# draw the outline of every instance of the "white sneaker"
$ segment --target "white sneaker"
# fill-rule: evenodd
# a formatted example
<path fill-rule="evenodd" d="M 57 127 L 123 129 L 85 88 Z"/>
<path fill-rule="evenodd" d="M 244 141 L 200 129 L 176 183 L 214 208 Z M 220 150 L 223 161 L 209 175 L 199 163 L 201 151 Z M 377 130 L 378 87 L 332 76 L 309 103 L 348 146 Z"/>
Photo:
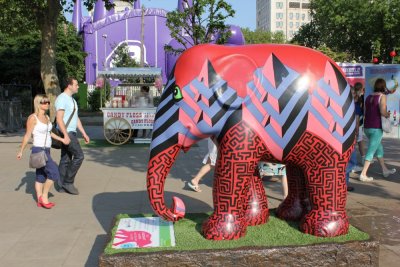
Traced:
<path fill-rule="evenodd" d="M 390 175 L 396 173 L 396 169 L 394 167 L 393 169 L 389 169 L 387 172 L 383 172 L 383 177 L 386 178 Z"/>
<path fill-rule="evenodd" d="M 364 167 L 360 166 L 357 165 L 353 167 L 352 172 L 359 172 L 363 170 L 363 168 Z"/>
<path fill-rule="evenodd" d="M 365 175 L 360 174 L 359 180 L 365 182 L 369 182 L 373 181 L 373 177 L 363 176 Z"/>

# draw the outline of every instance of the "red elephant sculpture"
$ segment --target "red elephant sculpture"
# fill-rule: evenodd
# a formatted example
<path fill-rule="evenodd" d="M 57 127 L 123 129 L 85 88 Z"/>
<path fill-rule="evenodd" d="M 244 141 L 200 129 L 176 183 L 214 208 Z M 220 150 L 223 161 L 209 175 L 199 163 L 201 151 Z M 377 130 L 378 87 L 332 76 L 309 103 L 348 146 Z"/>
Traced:
<path fill-rule="evenodd" d="M 287 220 L 300 220 L 300 230 L 313 235 L 326 237 L 347 234 L 349 225 L 345 209 L 347 195 L 345 177 L 345 170 L 355 142 L 355 125 L 354 105 L 349 85 L 339 67 L 329 58 L 321 53 L 305 47 L 286 45 L 259 45 L 237 46 L 199 45 L 184 52 L 179 58 L 164 90 L 157 110 L 153 131 L 147 178 L 147 186 L 151 205 L 157 214 L 167 220 L 176 221 L 184 216 L 185 210 L 182 200 L 174 198 L 173 208 L 166 207 L 164 196 L 164 184 L 169 171 L 181 149 L 186 151 L 199 140 L 210 137 L 217 142 L 218 152 L 213 189 L 214 213 L 203 223 L 202 232 L 206 239 L 223 240 L 236 239 L 245 235 L 247 227 L 268 222 L 269 213 L 266 194 L 256 166 L 259 161 L 284 163 L 287 167 L 289 194 L 277 211 L 278 217 Z"/>

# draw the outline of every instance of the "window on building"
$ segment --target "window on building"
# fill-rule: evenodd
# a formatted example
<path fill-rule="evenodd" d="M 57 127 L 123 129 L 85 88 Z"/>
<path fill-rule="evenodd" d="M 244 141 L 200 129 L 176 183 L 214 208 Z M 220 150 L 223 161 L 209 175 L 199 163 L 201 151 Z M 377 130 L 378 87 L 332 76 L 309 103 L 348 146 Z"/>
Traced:
<path fill-rule="evenodd" d="M 289 14 L 289 18 L 292 19 L 293 19 L 293 13 L 291 11 Z"/>
<path fill-rule="evenodd" d="M 289 25 L 290 28 L 293 28 L 293 22 L 290 22 Z"/>
<path fill-rule="evenodd" d="M 300 2 L 289 2 L 289 8 L 300 8 Z"/>
<path fill-rule="evenodd" d="M 302 20 L 305 20 L 305 14 L 303 12 L 302 16 Z"/>
<path fill-rule="evenodd" d="M 280 13 L 276 13 L 276 19 L 283 19 L 283 13 L 282 13 L 278 12 Z"/>
<path fill-rule="evenodd" d="M 299 20 L 300 18 L 300 14 L 298 13 L 296 13 L 296 19 Z"/>
<path fill-rule="evenodd" d="M 302 9 L 310 9 L 310 3 L 302 3 Z"/>
<path fill-rule="evenodd" d="M 276 2 L 276 8 L 278 9 L 282 9 L 283 7 L 283 2 Z"/>
<path fill-rule="evenodd" d="M 296 22 L 296 28 L 299 28 L 300 27 L 300 23 L 298 22 Z"/>

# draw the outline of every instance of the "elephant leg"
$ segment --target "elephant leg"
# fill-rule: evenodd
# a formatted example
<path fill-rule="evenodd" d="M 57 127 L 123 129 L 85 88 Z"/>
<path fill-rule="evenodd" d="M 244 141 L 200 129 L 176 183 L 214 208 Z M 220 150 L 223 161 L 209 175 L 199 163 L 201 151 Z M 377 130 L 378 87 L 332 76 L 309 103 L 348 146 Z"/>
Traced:
<path fill-rule="evenodd" d="M 268 203 L 266 195 L 263 184 L 260 177 L 258 170 L 256 170 L 256 174 L 250 177 L 250 183 L 248 192 L 247 197 L 246 214 L 245 212 L 246 221 L 248 226 L 253 226 L 263 224 L 267 222 L 269 218 L 269 214 Z"/>
<path fill-rule="evenodd" d="M 286 164 L 286 170 L 288 185 L 288 195 L 284 201 L 280 204 L 277 210 L 277 217 L 285 220 L 292 221 L 297 221 L 301 219 L 310 209 L 309 202 L 306 193 L 305 181 L 305 177 L 303 171 L 298 167 L 292 164 Z"/>
<path fill-rule="evenodd" d="M 314 162 L 315 168 L 307 167 L 305 173 L 307 177 L 306 184 L 307 191 L 310 201 L 311 209 L 302 219 L 300 223 L 300 229 L 305 233 L 323 237 L 332 237 L 347 234 L 349 226 L 348 218 L 345 209 L 346 204 L 347 190 L 345 178 L 345 171 L 348 159 L 351 153 L 351 149 L 342 156 L 331 150 L 325 150 L 321 151 L 318 160 Z M 321 161 L 325 158 L 325 162 Z"/>
<path fill-rule="evenodd" d="M 323 237 L 331 237 L 346 234 L 348 231 L 349 224 L 347 215 L 345 210 L 347 190 L 346 192 L 345 173 L 344 171 L 346 164 L 345 162 L 339 162 L 340 167 L 323 168 L 315 170 L 308 170 L 307 174 L 308 180 L 307 189 L 311 203 L 311 209 L 303 218 L 300 223 L 300 229 L 305 233 Z"/>
<path fill-rule="evenodd" d="M 243 122 L 239 122 L 227 131 L 223 138 L 219 142 L 218 160 L 216 165 L 213 192 L 214 213 L 203 223 L 202 230 L 204 237 L 208 239 L 219 240 L 225 239 L 226 240 L 237 239 L 245 235 L 248 224 L 246 220 L 246 209 L 250 191 L 257 187 L 257 197 L 260 193 L 259 184 L 251 185 L 255 173 L 256 163 L 261 156 L 259 147 L 262 143 L 260 138 L 251 131 Z M 264 217 L 267 215 L 265 201 L 262 205 Z M 254 214 L 254 221 L 263 221 L 260 216 Z"/>

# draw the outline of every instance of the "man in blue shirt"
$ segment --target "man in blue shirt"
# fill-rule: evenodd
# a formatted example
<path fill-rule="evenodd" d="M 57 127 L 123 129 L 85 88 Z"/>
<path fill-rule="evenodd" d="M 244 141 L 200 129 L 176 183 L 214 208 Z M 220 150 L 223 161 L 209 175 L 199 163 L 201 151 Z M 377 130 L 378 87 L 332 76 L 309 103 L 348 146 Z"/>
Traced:
<path fill-rule="evenodd" d="M 67 78 L 66 82 L 66 86 L 63 93 L 58 96 L 55 102 L 57 126 L 61 131 L 65 137 L 67 145 L 62 144 L 61 151 L 61 157 L 59 165 L 60 178 L 59 187 L 60 185 L 59 192 L 66 192 L 71 194 L 78 195 L 79 193 L 78 189 L 74 186 L 75 177 L 84 159 L 84 155 L 78 140 L 77 137 L 77 128 L 83 136 L 86 144 L 90 143 L 90 139 L 86 133 L 78 116 L 78 107 L 76 102 L 73 98 L 72 95 L 78 92 L 78 88 L 79 88 L 77 80 L 73 78 Z"/>

